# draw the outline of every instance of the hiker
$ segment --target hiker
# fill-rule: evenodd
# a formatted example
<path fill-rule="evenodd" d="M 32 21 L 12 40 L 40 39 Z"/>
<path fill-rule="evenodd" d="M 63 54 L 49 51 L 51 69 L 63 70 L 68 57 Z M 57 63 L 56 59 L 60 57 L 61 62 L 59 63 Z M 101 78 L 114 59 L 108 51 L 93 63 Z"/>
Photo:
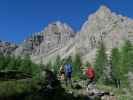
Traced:
<path fill-rule="evenodd" d="M 92 67 L 88 67 L 86 71 L 85 70 L 85 74 L 89 80 L 87 84 L 88 85 L 93 82 L 94 82 L 95 76 L 95 75 L 94 71 Z"/>
<path fill-rule="evenodd" d="M 59 72 L 60 80 L 64 80 L 65 76 L 63 75 L 65 74 L 64 71 L 64 66 L 62 64 L 59 70 Z"/>
<path fill-rule="evenodd" d="M 71 78 L 72 72 L 72 65 L 71 64 L 67 64 L 67 62 L 64 66 L 65 78 L 65 83 L 67 87 L 68 83 L 68 81 L 71 86 L 72 88 L 72 82 Z"/>

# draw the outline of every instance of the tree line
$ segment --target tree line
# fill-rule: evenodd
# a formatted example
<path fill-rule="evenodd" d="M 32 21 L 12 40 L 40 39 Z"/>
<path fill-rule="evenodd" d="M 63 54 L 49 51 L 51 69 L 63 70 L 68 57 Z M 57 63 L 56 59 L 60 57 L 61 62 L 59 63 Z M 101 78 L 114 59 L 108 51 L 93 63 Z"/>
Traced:
<path fill-rule="evenodd" d="M 38 72 L 39 74 L 40 70 L 40 65 L 38 65 L 34 63 L 31 61 L 29 56 L 27 56 L 23 57 L 23 58 L 19 56 L 17 57 L 16 57 L 12 55 L 5 55 L 1 53 L 0 54 L 0 71 L 8 71 L 13 70 L 26 73 L 29 74 L 33 75 L 31 76 L 36 76 Z"/>
<path fill-rule="evenodd" d="M 101 82 L 105 84 L 116 84 L 118 88 L 119 87 L 121 83 L 126 84 L 128 84 L 127 75 L 129 71 L 133 72 L 133 46 L 131 42 L 129 41 L 125 41 L 124 45 L 119 48 L 113 48 L 110 54 L 108 55 L 106 52 L 106 48 L 104 44 L 102 42 L 97 49 L 95 61 L 93 65 L 96 75 L 96 80 L 97 82 Z M 4 55 L 0 53 L 0 71 L 5 70 L 14 70 L 21 71 L 23 72 L 33 74 L 31 75 L 35 76 L 41 71 L 41 67 L 43 67 L 51 70 L 55 73 L 58 74 L 58 73 L 60 66 L 66 63 L 71 63 L 73 67 L 73 78 L 78 79 L 83 75 L 83 68 L 90 66 L 90 64 L 89 62 L 83 63 L 81 59 L 80 54 L 76 54 L 74 57 L 70 56 L 64 59 L 61 59 L 60 55 L 59 57 L 58 55 L 54 61 L 54 62 L 49 61 L 46 65 L 39 65 L 35 64 L 31 61 L 29 56 L 21 57 L 17 57 L 9 55 Z M 108 71 L 106 70 L 110 70 L 110 73 Z M 108 74 L 110 74 L 110 78 L 108 75 Z"/>
<path fill-rule="evenodd" d="M 120 84 L 128 85 L 128 79 L 127 75 L 129 71 L 133 72 L 133 46 L 131 42 L 129 41 L 125 41 L 124 45 L 119 48 L 113 48 L 110 54 L 108 56 L 106 53 L 106 49 L 103 43 L 102 42 L 97 51 L 96 58 L 94 66 L 96 74 L 96 79 L 97 81 L 101 81 L 105 84 L 112 84 L 112 83 L 116 85 L 116 87 L 120 87 L 122 85 Z M 110 66 L 111 74 L 111 79 L 108 79 L 108 76 L 106 74 L 107 68 L 109 68 Z"/>
<path fill-rule="evenodd" d="M 106 51 L 107 51 L 105 46 L 104 43 L 101 42 L 101 43 L 97 49 L 96 56 L 94 64 L 92 64 L 93 69 L 94 68 L 96 75 L 96 81 L 105 84 L 115 84 L 117 88 L 118 87 L 122 84 L 121 83 L 129 85 L 128 84 L 127 75 L 129 71 L 133 72 L 133 46 L 131 42 L 129 41 L 125 41 L 123 45 L 119 48 L 113 48 L 110 53 L 111 54 L 107 54 Z M 70 56 L 62 60 L 60 56 L 57 56 L 54 62 L 49 61 L 46 66 L 49 66 L 50 69 L 54 69 L 52 70 L 56 73 L 58 73 L 59 67 L 63 64 L 67 62 L 67 63 L 71 63 L 73 67 L 73 76 L 75 79 L 79 79 L 83 74 L 83 72 L 82 68 L 84 68 L 92 65 L 90 64 L 88 60 L 84 65 L 81 59 L 80 54 L 76 54 L 74 57 Z M 107 71 L 110 70 L 110 72 Z"/>

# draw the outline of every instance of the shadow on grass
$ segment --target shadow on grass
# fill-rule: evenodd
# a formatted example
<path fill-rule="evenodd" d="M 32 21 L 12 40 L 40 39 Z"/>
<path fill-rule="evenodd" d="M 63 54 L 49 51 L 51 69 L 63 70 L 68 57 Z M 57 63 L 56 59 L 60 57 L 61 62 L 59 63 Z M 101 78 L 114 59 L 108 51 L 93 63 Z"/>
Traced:
<path fill-rule="evenodd" d="M 32 88 L 28 85 L 27 87 L 23 86 L 22 88 L 26 88 L 27 89 L 23 92 L 17 92 L 19 93 L 15 92 L 14 94 L 10 95 L 0 95 L 0 100 L 91 100 L 88 97 L 84 96 L 80 96 L 74 97 L 73 94 L 70 94 L 66 92 L 64 88 L 63 89 L 59 80 L 58 80 L 55 74 L 50 71 L 46 69 L 46 71 L 45 69 L 46 74 L 43 81 L 42 80 L 35 85 L 37 85 L 36 87 L 40 86 L 39 87 L 41 88 L 36 88 L 32 87 Z M 27 91 L 28 88 L 30 88 L 30 91 Z M 12 91 L 11 89 L 7 89 L 7 90 Z"/>

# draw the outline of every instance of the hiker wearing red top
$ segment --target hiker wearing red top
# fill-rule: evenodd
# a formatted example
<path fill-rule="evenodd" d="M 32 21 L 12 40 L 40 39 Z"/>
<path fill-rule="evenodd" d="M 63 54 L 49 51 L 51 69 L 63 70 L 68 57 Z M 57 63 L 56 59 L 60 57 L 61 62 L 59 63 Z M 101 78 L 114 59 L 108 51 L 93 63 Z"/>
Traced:
<path fill-rule="evenodd" d="M 92 67 L 88 67 L 88 68 L 85 73 L 87 77 L 89 80 L 88 84 L 87 85 L 90 83 L 92 83 L 93 82 L 95 78 L 95 74 L 93 68 Z"/>

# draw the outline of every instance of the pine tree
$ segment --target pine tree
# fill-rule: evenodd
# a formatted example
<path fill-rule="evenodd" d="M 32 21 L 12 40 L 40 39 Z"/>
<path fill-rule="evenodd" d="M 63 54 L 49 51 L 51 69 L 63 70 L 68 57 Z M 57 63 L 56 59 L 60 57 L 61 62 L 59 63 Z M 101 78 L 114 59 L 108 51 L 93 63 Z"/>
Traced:
<path fill-rule="evenodd" d="M 41 70 L 39 65 L 35 64 L 36 63 L 31 63 L 31 72 L 32 76 L 38 78 L 36 77 L 40 77 L 37 75 L 40 75 Z"/>
<path fill-rule="evenodd" d="M 7 67 L 8 70 L 14 70 L 16 66 L 16 61 L 14 60 L 16 60 L 14 56 L 10 56 L 10 58 L 9 62 L 8 62 L 6 67 Z"/>
<path fill-rule="evenodd" d="M 5 65 L 4 66 L 5 62 L 4 64 L 5 61 L 5 58 L 3 54 L 0 53 L 0 70 L 4 70 L 3 69 Z"/>
<path fill-rule="evenodd" d="M 133 47 L 130 41 L 125 41 L 125 42 L 122 48 L 121 49 L 121 63 L 123 78 L 122 76 L 122 81 L 124 86 L 128 86 L 129 85 L 128 80 L 128 79 L 127 75 L 129 71 L 132 72 L 133 72 Z"/>
<path fill-rule="evenodd" d="M 15 58 L 15 68 L 14 69 L 18 70 L 21 65 L 22 60 L 20 56 L 19 56 Z"/>
<path fill-rule="evenodd" d="M 56 75 L 61 65 L 61 60 L 60 56 L 57 56 L 53 65 L 54 73 L 55 71 Z"/>
<path fill-rule="evenodd" d="M 131 48 L 131 49 L 128 54 L 129 56 L 128 55 L 129 59 L 128 57 L 129 61 L 128 63 L 129 67 L 128 70 L 133 72 L 133 44 Z"/>
<path fill-rule="evenodd" d="M 76 54 L 72 62 L 73 70 L 73 75 L 78 78 L 82 75 L 82 71 L 80 67 L 82 63 L 82 61 L 79 54 Z"/>
<path fill-rule="evenodd" d="M 53 69 L 53 65 L 50 59 L 49 61 L 46 65 L 46 67 L 45 65 L 46 69 L 48 69 L 55 70 Z"/>
<path fill-rule="evenodd" d="M 115 83 L 116 87 L 120 87 L 120 80 L 121 80 L 123 75 L 122 74 L 122 69 L 123 71 L 121 64 L 121 58 L 120 60 L 121 56 L 120 52 L 118 48 L 114 48 L 112 49 L 111 60 L 112 72 L 112 76 Z"/>
<path fill-rule="evenodd" d="M 32 71 L 32 66 L 31 65 L 32 63 L 29 56 L 25 56 L 22 60 L 21 64 L 19 68 L 20 71 L 27 73 L 31 73 Z"/>
<path fill-rule="evenodd" d="M 107 61 L 108 63 L 107 58 L 106 51 L 103 43 L 101 43 L 100 46 L 97 51 L 95 62 L 94 67 L 96 75 L 96 79 L 97 81 L 103 79 L 101 80 L 105 79 L 104 81 L 106 81 L 106 78 L 105 71 L 106 73 Z"/>
<path fill-rule="evenodd" d="M 133 63 L 133 47 L 130 41 L 125 41 L 125 43 L 121 50 L 122 57 L 122 61 L 121 61 L 123 68 L 123 73 L 127 74 L 130 68 L 131 69 L 132 69 Z"/>
<path fill-rule="evenodd" d="M 71 64 L 72 64 L 72 56 L 70 56 L 67 58 L 67 62 Z"/>
<path fill-rule="evenodd" d="M 11 62 L 11 56 L 9 55 L 5 55 L 4 67 L 3 65 L 4 68 L 2 69 L 8 69 L 9 65 L 10 60 Z"/>

